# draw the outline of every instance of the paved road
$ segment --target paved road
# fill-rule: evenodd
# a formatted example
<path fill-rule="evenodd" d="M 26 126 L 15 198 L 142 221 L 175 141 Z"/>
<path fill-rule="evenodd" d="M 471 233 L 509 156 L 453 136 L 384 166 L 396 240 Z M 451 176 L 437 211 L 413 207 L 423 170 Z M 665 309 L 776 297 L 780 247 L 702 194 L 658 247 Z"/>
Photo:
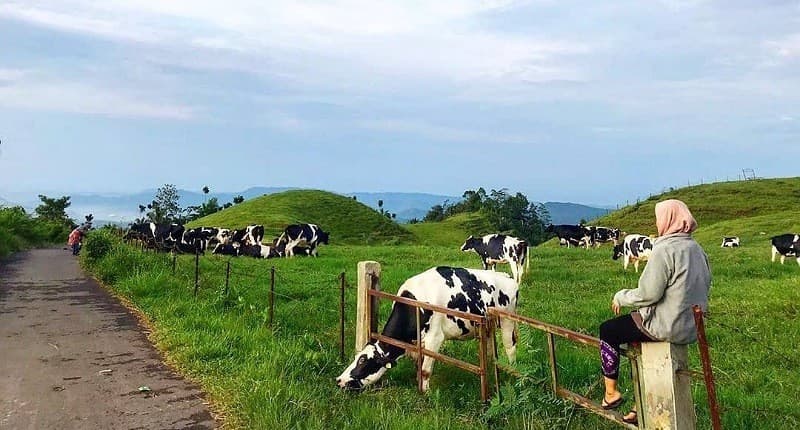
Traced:
<path fill-rule="evenodd" d="M 197 386 L 185 381 L 164 365 L 159 354 L 145 337 L 145 330 L 131 313 L 94 281 L 85 277 L 71 253 L 61 249 L 30 251 L 0 262 L 0 429 L 211 429 L 217 426 L 203 402 L 202 394 Z M 138 387 L 149 387 L 151 391 L 140 391 Z"/>

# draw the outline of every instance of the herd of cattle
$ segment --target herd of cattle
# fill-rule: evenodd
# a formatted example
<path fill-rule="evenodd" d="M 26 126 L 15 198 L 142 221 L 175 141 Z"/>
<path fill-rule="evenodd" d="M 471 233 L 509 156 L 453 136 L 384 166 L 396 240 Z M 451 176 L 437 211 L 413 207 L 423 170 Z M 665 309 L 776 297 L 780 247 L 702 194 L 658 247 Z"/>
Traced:
<path fill-rule="evenodd" d="M 281 235 L 268 244 L 263 243 L 265 231 L 263 225 L 250 225 L 242 229 L 231 229 L 212 227 L 200 227 L 187 229 L 182 225 L 173 223 L 169 224 L 150 223 L 133 224 L 125 236 L 126 240 L 138 240 L 149 248 L 164 251 L 198 254 L 212 248 L 212 254 L 236 256 L 248 256 L 256 258 L 267 258 L 290 257 L 297 255 L 317 256 L 318 245 L 329 243 L 329 234 L 314 224 L 293 224 L 286 227 Z"/>

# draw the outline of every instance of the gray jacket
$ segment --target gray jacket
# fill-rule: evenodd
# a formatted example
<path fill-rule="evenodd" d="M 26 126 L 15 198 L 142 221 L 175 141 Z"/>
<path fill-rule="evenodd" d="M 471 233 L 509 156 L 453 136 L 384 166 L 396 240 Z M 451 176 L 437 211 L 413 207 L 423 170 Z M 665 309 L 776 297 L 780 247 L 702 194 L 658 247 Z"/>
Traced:
<path fill-rule="evenodd" d="M 707 256 L 698 243 L 693 240 L 690 234 L 678 233 L 661 237 L 656 240 L 646 266 L 639 280 L 638 288 L 621 290 L 615 294 L 614 299 L 620 306 L 639 307 L 642 328 L 653 338 L 678 344 L 688 344 L 696 341 L 696 332 L 692 310 L 692 305 L 698 304 L 705 311 L 707 307 L 711 278 L 710 269 Z"/>

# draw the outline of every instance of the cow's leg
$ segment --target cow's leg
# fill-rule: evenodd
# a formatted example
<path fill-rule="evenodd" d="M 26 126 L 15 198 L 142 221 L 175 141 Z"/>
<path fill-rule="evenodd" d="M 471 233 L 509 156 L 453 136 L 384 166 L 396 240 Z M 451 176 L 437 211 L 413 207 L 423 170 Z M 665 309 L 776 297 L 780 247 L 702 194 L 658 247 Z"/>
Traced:
<path fill-rule="evenodd" d="M 516 261 L 511 260 L 509 263 L 512 273 L 513 279 L 518 283 L 520 282 L 520 278 L 521 276 L 519 267 Z"/>
<path fill-rule="evenodd" d="M 798 265 L 800 265 L 800 255 L 799 257 L 798 255 L 797 260 Z"/>
<path fill-rule="evenodd" d="M 634 265 L 636 273 L 638 273 L 638 269 L 640 260 L 638 258 L 636 261 L 635 259 Z"/>
<path fill-rule="evenodd" d="M 778 253 L 778 251 L 777 249 L 773 244 L 772 249 L 772 256 L 771 261 L 774 263 L 776 261 L 776 257 Z"/>
<path fill-rule="evenodd" d="M 785 260 L 785 255 L 781 255 L 780 260 L 781 265 L 783 265 Z"/>
<path fill-rule="evenodd" d="M 630 258 L 628 256 L 624 256 L 623 261 L 623 265 L 624 271 L 627 271 L 627 268 L 630 262 Z"/>
<path fill-rule="evenodd" d="M 486 258 L 482 258 L 483 269 L 486 270 L 490 269 L 489 268 L 489 265 Z"/>
<path fill-rule="evenodd" d="M 423 347 L 429 351 L 438 352 L 444 340 L 444 334 L 439 330 L 433 330 L 426 333 L 423 337 Z M 428 392 L 430 381 L 435 360 L 431 357 L 425 355 L 422 365 L 422 392 Z"/>
<path fill-rule="evenodd" d="M 517 328 L 515 322 L 513 321 L 501 318 L 500 322 L 503 344 L 506 355 L 510 364 L 514 363 L 516 359 Z"/>

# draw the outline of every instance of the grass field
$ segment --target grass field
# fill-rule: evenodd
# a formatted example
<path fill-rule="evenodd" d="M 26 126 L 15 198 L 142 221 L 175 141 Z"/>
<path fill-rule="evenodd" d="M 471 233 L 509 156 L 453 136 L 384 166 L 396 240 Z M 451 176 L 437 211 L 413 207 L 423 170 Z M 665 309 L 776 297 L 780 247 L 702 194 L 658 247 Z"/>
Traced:
<path fill-rule="evenodd" d="M 202 257 L 202 283 L 197 300 L 191 295 L 193 257 L 180 256 L 177 276 L 172 276 L 168 256 L 142 253 L 118 244 L 108 256 L 90 266 L 97 276 L 138 306 L 152 321 L 155 341 L 173 363 L 201 383 L 232 428 L 374 428 L 378 429 L 479 428 L 543 429 L 558 428 L 588 429 L 617 428 L 549 395 L 544 336 L 522 329 L 518 366 L 527 376 L 519 381 L 503 380 L 504 404 L 495 401 L 486 409 L 478 401 L 478 379 L 449 366 L 436 364 L 430 393 L 423 397 L 415 391 L 414 366 L 408 359 L 390 371 L 378 387 L 358 395 L 340 391 L 332 380 L 345 367 L 338 359 L 337 274 L 346 270 L 349 283 L 353 285 L 356 261 L 373 259 L 383 264 L 383 290 L 394 292 L 404 279 L 438 263 L 479 268 L 479 259 L 473 254 L 461 253 L 455 246 L 323 246 L 319 259 L 268 260 L 234 259 L 230 297 L 222 297 L 224 258 Z M 800 289 L 796 288 L 800 270 L 797 264 L 769 264 L 768 235 L 760 235 L 761 229 L 800 228 L 772 216 L 762 219 L 736 220 L 700 231 L 697 235 L 711 257 L 714 275 L 708 328 L 721 403 L 725 409 L 724 422 L 727 429 L 775 429 L 800 428 L 796 400 L 800 395 L 797 352 L 800 348 Z M 520 313 L 596 336 L 599 323 L 611 316 L 608 303 L 615 290 L 636 285 L 637 276 L 610 259 L 610 247 L 589 250 L 548 247 L 534 248 L 531 269 L 521 286 Z M 582 393 L 599 378 L 596 352 L 560 342 L 558 351 L 563 384 Z M 268 330 L 266 309 L 269 266 L 276 266 L 278 295 L 274 330 Z M 347 358 L 353 353 L 354 288 L 347 289 Z M 446 345 L 445 352 L 475 362 L 475 342 L 453 342 Z M 730 229 L 737 229 L 744 243 L 741 249 L 720 249 L 716 236 Z M 708 425 L 703 386 L 695 383 L 695 398 L 702 429 Z M 699 368 L 696 351 L 692 348 L 693 366 Z M 629 384 L 624 380 L 627 399 L 632 397 Z M 383 322 L 388 311 L 388 302 L 383 305 Z M 597 389 L 590 396 L 600 398 Z"/>
<path fill-rule="evenodd" d="M 481 267 L 477 255 L 457 251 L 466 236 L 489 232 L 482 217 L 465 213 L 439 223 L 416 224 L 404 229 L 357 202 L 328 193 L 303 191 L 254 199 L 195 223 L 207 225 L 240 226 L 253 222 L 263 223 L 273 235 L 287 222 L 314 221 L 331 229 L 333 246 L 322 246 L 319 257 L 272 260 L 234 259 L 229 296 L 223 296 L 224 266 L 228 260 L 217 256 L 201 257 L 201 291 L 196 299 L 192 296 L 193 256 L 180 256 L 177 274 L 173 276 L 168 255 L 144 253 L 116 242 L 106 258 L 83 261 L 93 273 L 144 312 L 154 326 L 153 339 L 171 362 L 202 385 L 230 428 L 280 428 L 303 429 L 354 428 L 387 429 L 493 428 L 514 429 L 611 429 L 617 427 L 553 397 L 548 391 L 549 374 L 543 334 L 522 329 L 517 367 L 525 376 L 521 379 L 503 379 L 503 403 L 495 398 L 487 408 L 478 401 L 478 378 L 446 365 L 436 364 L 429 394 L 422 396 L 416 392 L 414 365 L 407 359 L 391 370 L 376 387 L 358 395 L 338 390 L 333 380 L 347 365 L 338 359 L 338 275 L 345 270 L 348 283 L 355 284 L 356 263 L 362 260 L 375 260 L 383 264 L 382 289 L 393 293 L 405 279 L 435 265 Z M 652 234 L 655 200 L 672 197 L 685 199 L 701 223 L 695 236 L 708 252 L 714 277 L 707 326 L 725 429 L 800 429 L 800 413 L 796 406 L 800 393 L 800 267 L 792 260 L 784 266 L 769 262 L 771 235 L 800 230 L 796 209 L 800 178 L 705 185 L 678 190 L 601 218 L 597 223 Z M 619 288 L 635 288 L 638 276 L 611 259 L 611 247 L 589 250 L 560 248 L 553 240 L 532 250 L 531 270 L 521 285 L 519 313 L 596 336 L 599 324 L 611 316 L 610 299 Z M 558 345 L 561 383 L 583 394 L 599 379 L 597 352 L 561 341 Z M 275 265 L 277 299 L 274 328 L 269 329 L 267 307 L 269 268 Z M 356 290 L 347 288 L 347 357 L 352 357 Z M 444 352 L 476 363 L 476 342 L 446 343 Z M 701 429 L 710 427 L 702 381 L 694 381 L 694 395 Z M 743 243 L 740 249 L 720 249 L 722 235 L 739 235 Z M 623 387 L 629 400 L 633 396 L 623 369 Z M 692 367 L 699 370 L 696 349 L 691 348 Z M 382 303 L 382 321 L 388 314 L 390 303 Z M 598 400 L 602 393 L 596 388 L 588 395 Z"/>

